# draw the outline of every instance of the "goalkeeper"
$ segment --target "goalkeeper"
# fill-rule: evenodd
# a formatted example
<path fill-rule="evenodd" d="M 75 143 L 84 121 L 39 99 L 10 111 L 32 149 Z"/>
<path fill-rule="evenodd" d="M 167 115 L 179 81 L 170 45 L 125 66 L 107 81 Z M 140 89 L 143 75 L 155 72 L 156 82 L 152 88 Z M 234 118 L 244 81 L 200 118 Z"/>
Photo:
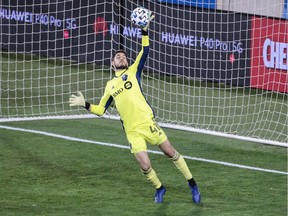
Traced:
<path fill-rule="evenodd" d="M 175 165 L 185 177 L 192 194 L 192 199 L 194 203 L 201 203 L 201 198 L 200 193 L 197 185 L 183 157 L 173 147 L 167 138 L 165 133 L 154 120 L 154 113 L 151 107 L 147 102 L 143 95 L 141 88 L 141 74 L 149 52 L 149 39 L 147 31 L 148 25 L 142 29 L 142 48 L 135 61 L 130 67 L 129 65 L 125 51 L 121 50 L 116 51 L 112 57 L 112 65 L 115 71 L 115 77 L 108 81 L 105 90 L 104 94 L 101 99 L 99 105 L 89 104 L 84 98 L 81 92 L 78 92 L 77 95 L 71 95 L 69 102 L 70 106 L 82 106 L 92 113 L 99 116 L 103 115 L 114 99 L 114 101 L 121 119 L 131 150 L 139 164 L 142 171 L 148 181 L 152 183 L 156 190 L 154 198 L 154 203 L 162 203 L 166 189 L 159 179 L 151 164 L 147 151 L 146 141 L 153 145 L 157 145 L 166 156 L 172 160 Z"/>

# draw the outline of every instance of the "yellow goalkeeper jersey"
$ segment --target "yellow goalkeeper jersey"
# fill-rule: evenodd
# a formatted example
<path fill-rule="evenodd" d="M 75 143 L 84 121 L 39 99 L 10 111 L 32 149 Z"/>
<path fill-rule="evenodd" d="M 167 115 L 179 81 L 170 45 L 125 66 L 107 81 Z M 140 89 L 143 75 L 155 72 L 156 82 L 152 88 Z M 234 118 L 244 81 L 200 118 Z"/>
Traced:
<path fill-rule="evenodd" d="M 135 61 L 128 69 L 122 70 L 116 73 L 114 78 L 107 82 L 104 94 L 101 99 L 99 105 L 91 105 L 91 112 L 97 115 L 103 115 L 114 99 L 115 104 L 126 132 L 134 128 L 145 120 L 150 119 L 155 116 L 152 109 L 146 100 L 143 94 L 141 87 L 141 76 L 149 51 L 149 37 L 146 35 L 142 35 L 142 48 Z"/>

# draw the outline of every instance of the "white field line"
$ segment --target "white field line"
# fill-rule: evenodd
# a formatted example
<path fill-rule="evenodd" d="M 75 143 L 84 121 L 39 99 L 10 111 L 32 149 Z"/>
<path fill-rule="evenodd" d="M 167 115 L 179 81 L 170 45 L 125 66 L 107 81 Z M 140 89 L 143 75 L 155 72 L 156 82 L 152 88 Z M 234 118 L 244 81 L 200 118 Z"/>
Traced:
<path fill-rule="evenodd" d="M 72 141 L 87 143 L 105 146 L 111 147 L 115 147 L 125 149 L 129 149 L 129 147 L 127 146 L 117 144 L 95 141 L 83 139 L 67 136 L 52 133 L 41 131 L 34 130 L 30 130 L 26 129 L 0 125 L 0 129 L 5 129 L 9 130 L 26 132 L 31 133 L 43 135 L 67 140 Z M 274 170 L 261 168 L 230 163 L 221 161 L 211 160 L 203 158 L 192 157 L 183 155 L 183 157 L 189 160 L 193 160 L 198 161 L 205 162 L 222 165 L 226 166 L 239 168 L 258 171 L 272 173 L 280 174 L 284 175 L 288 175 L 288 172 Z M 163 154 L 163 153 L 159 151 L 147 150 L 151 153 L 156 154 Z"/>
<path fill-rule="evenodd" d="M 216 136 L 218 136 L 228 138 L 241 140 L 263 144 L 278 146 L 284 147 L 288 148 L 288 144 L 287 142 L 283 142 L 268 140 L 257 138 L 248 137 L 231 134 L 202 129 L 194 128 L 190 127 L 171 124 L 168 124 L 159 122 L 159 125 L 162 127 L 180 130 L 184 131 L 188 131 L 196 133 L 205 134 Z M 58 119 L 77 119 L 98 118 L 102 118 L 114 120 L 120 120 L 119 116 L 115 115 L 107 114 L 105 114 L 101 117 L 97 117 L 96 115 L 92 114 L 82 114 L 78 115 L 65 115 L 59 116 L 61 115 L 53 116 L 46 116 L 30 117 L 0 118 L 0 123 L 3 122 L 27 121 L 39 120 Z"/>

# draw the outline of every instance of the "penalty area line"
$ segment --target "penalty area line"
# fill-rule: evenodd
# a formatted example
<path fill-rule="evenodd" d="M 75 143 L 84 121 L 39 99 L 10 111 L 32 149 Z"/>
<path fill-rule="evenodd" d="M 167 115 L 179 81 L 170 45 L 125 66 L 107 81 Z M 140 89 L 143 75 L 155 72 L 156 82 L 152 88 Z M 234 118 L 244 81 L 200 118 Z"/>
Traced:
<path fill-rule="evenodd" d="M 104 146 L 120 148 L 125 149 L 131 149 L 127 146 L 117 144 L 102 142 L 84 139 L 77 138 L 48 132 L 33 130 L 21 128 L 6 126 L 0 125 L 0 129 L 4 129 L 8 130 L 24 132 L 37 134 L 52 137 L 66 140 L 71 141 L 86 143 L 100 145 Z M 220 161 L 212 160 L 203 158 L 193 157 L 183 155 L 184 158 L 190 160 L 205 162 L 210 163 L 227 166 L 232 167 L 257 171 L 272 173 L 280 174 L 284 175 L 288 175 L 288 172 L 274 170 L 255 167 L 237 164 Z M 150 153 L 163 155 L 163 153 L 159 151 L 149 150 L 147 151 Z"/>

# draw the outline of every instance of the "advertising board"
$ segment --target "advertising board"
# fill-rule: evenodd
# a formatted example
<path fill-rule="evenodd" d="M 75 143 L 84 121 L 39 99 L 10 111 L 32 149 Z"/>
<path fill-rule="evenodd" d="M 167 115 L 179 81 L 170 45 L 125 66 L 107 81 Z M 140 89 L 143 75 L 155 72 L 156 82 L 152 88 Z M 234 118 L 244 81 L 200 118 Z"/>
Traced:
<path fill-rule="evenodd" d="M 252 32 L 251 55 L 251 87 L 280 92 L 288 92 L 287 84 L 288 78 L 288 23 L 287 21 L 269 18 L 253 17 L 252 20 Z"/>
<path fill-rule="evenodd" d="M 98 1 L 96 5 L 94 0 L 84 1 L 71 1 L 43 0 L 42 5 L 34 4 L 35 0 L 21 2 L 17 1 L 1 5 L 0 11 L 1 29 L 1 48 L 7 51 L 32 53 L 43 56 L 67 59 L 71 61 L 97 64 L 110 66 L 110 58 L 113 51 L 122 47 L 126 49 L 132 61 L 140 49 L 141 31 L 130 23 L 130 11 L 135 8 L 135 3 L 131 1 L 125 2 L 125 9 L 112 1 Z M 153 10 L 155 14 L 161 14 L 161 16 L 156 16 L 150 27 L 151 50 L 145 70 L 149 70 L 163 74 L 184 76 L 190 78 L 223 83 L 246 87 L 250 85 L 250 23 L 248 15 L 242 14 L 233 14 L 207 9 L 200 10 L 194 7 L 189 7 L 182 5 L 177 6 L 177 11 L 170 6 L 163 10 L 162 5 L 153 3 Z M 145 0 L 143 7 L 150 8 L 152 3 Z"/>
<path fill-rule="evenodd" d="M 158 0 L 158 2 L 163 2 L 175 4 L 190 6 L 193 6 L 201 8 L 208 8 L 215 9 L 217 6 L 217 0 Z"/>

